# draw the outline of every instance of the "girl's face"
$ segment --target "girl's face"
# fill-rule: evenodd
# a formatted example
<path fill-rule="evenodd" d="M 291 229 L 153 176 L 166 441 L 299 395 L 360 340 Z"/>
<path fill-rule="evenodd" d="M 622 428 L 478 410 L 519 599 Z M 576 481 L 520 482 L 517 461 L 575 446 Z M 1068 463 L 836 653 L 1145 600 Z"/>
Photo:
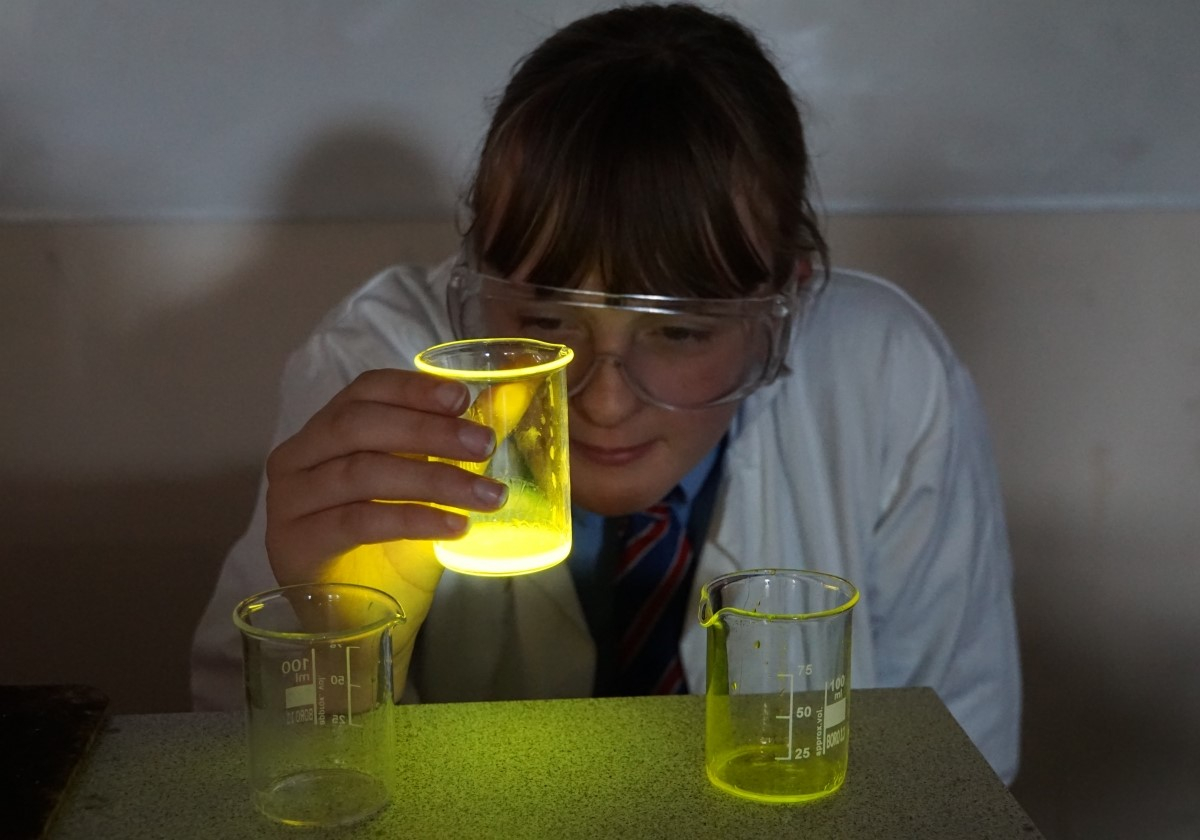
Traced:
<path fill-rule="evenodd" d="M 569 420 L 572 502 L 599 515 L 616 516 L 643 510 L 661 499 L 721 440 L 737 410 L 737 401 L 699 409 L 673 410 L 643 401 L 632 389 L 627 378 L 612 361 L 599 359 L 582 389 L 569 398 Z M 596 354 L 609 354 L 608 358 L 619 358 L 629 349 L 631 316 L 621 312 L 597 312 L 592 337 Z"/>
<path fill-rule="evenodd" d="M 523 335 L 576 347 L 574 382 L 568 404 L 572 501 L 584 509 L 605 516 L 620 516 L 643 510 L 664 498 L 717 444 L 728 429 L 744 395 L 770 374 L 788 316 L 762 314 L 776 311 L 775 297 L 732 299 L 718 312 L 662 314 L 672 306 L 657 302 L 650 310 L 590 301 L 579 306 L 558 296 L 514 293 L 510 286 L 527 283 L 528 268 L 523 266 L 497 282 L 476 271 L 467 273 L 476 285 L 451 301 L 459 339 L 479 335 Z M 594 275 L 577 290 L 586 293 L 604 293 L 603 283 Z M 807 262 L 796 267 L 793 282 L 804 283 L 810 270 Z M 668 408 L 690 404 L 703 407 Z"/>
<path fill-rule="evenodd" d="M 706 408 L 683 411 L 661 408 L 642 401 L 630 389 L 620 371 L 607 364 L 597 370 L 583 389 L 569 400 L 569 416 L 572 501 L 590 511 L 607 516 L 625 515 L 648 507 L 663 498 L 723 437 L 739 404 L 727 403 Z"/>

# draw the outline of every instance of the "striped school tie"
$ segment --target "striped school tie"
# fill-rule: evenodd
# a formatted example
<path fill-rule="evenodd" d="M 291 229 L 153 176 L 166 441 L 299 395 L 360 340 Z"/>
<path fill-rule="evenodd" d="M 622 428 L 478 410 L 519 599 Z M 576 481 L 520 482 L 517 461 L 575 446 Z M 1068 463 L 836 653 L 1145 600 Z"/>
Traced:
<path fill-rule="evenodd" d="M 660 503 L 629 518 L 626 543 L 617 565 L 615 584 L 615 616 L 621 631 L 617 652 L 617 675 L 618 693 L 625 696 L 686 693 L 686 684 L 679 655 L 679 643 L 687 596 L 684 585 L 692 558 L 692 549 L 685 530 L 669 505 Z"/>

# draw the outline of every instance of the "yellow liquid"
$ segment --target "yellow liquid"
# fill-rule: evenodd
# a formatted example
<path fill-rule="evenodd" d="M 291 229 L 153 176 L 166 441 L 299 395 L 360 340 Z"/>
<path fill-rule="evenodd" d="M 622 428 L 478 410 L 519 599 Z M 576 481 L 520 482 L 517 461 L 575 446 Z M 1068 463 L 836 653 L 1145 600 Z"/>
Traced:
<path fill-rule="evenodd" d="M 560 530 L 527 522 L 510 522 L 484 522 L 473 524 L 465 536 L 457 540 L 434 543 L 434 554 L 444 567 L 460 573 L 485 576 L 510 576 L 540 571 L 555 565 L 565 559 L 571 548 L 571 529 Z"/>
<path fill-rule="evenodd" d="M 846 742 L 822 754 L 801 760 L 783 761 L 777 759 L 779 749 L 764 750 L 754 746 L 744 747 L 717 755 L 708 760 L 706 770 L 711 782 L 719 788 L 739 796 L 757 801 L 782 803 L 810 801 L 825 796 L 837 790 L 845 781 L 848 753 Z"/>

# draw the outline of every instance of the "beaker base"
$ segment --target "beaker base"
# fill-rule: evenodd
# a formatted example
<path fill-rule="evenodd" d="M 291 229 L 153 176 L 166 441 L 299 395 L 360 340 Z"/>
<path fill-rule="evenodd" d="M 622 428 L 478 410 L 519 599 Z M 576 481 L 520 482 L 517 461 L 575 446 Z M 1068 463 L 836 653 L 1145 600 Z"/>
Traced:
<path fill-rule="evenodd" d="M 529 523 L 481 522 L 472 525 L 466 536 L 455 540 L 434 543 L 434 555 L 445 568 L 461 574 L 490 577 L 525 575 L 545 570 L 561 563 L 570 552 L 572 544 L 569 528 L 548 528 Z"/>
<path fill-rule="evenodd" d="M 384 808 L 388 801 L 388 793 L 382 781 L 358 770 L 328 768 L 303 771 L 274 780 L 268 787 L 255 793 L 255 804 L 264 815 L 273 820 L 292 826 L 325 827 L 353 824 L 372 816 Z"/>
<path fill-rule="evenodd" d="M 779 761 L 775 755 L 755 748 L 751 748 L 722 754 L 706 762 L 706 772 L 712 784 L 722 790 L 740 797 L 766 803 L 799 803 L 819 799 L 836 791 L 844 782 L 846 773 L 845 752 L 840 757 L 820 756 L 800 761 Z"/>

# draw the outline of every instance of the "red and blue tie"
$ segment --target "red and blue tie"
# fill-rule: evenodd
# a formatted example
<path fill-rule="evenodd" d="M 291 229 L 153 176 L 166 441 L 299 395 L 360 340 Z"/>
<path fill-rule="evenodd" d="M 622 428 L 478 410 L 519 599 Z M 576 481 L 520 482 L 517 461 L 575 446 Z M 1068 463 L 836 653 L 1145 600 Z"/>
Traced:
<path fill-rule="evenodd" d="M 692 550 L 686 531 L 670 506 L 661 503 L 630 517 L 625 546 L 618 563 L 615 580 L 615 618 L 621 631 L 617 651 L 617 681 L 620 694 L 627 696 L 686 693 L 686 684 L 679 655 L 679 644 L 687 597 L 685 585 L 692 559 Z"/>

